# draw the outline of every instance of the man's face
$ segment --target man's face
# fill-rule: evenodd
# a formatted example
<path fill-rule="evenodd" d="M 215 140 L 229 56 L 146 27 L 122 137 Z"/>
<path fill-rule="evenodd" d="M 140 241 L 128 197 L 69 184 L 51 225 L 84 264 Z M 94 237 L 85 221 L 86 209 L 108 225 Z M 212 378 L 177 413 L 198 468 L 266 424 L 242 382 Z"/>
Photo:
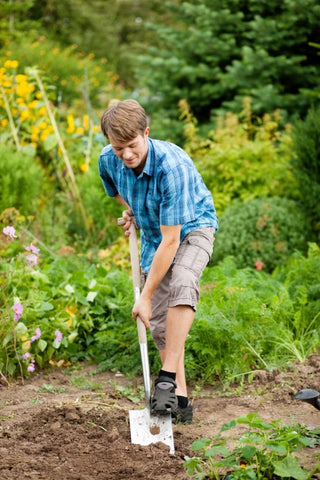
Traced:
<path fill-rule="evenodd" d="M 130 168 L 134 170 L 136 174 L 140 174 L 144 167 L 146 161 L 148 150 L 148 145 L 147 140 L 149 131 L 149 127 L 147 127 L 143 135 L 139 134 L 138 136 L 131 140 L 127 142 L 120 142 L 110 137 L 109 140 L 113 149 L 114 153 L 122 160 L 126 167 Z"/>

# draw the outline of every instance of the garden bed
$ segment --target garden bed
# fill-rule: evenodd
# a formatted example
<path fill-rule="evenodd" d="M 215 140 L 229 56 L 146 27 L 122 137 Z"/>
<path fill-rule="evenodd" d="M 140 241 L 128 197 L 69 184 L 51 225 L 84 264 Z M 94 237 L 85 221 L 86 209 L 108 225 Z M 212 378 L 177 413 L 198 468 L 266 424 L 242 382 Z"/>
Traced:
<path fill-rule="evenodd" d="M 199 438 L 213 438 L 220 430 L 223 424 L 239 416 L 255 412 L 266 421 L 281 419 L 286 423 L 302 424 L 316 427 L 320 427 L 320 412 L 308 404 L 294 399 L 294 394 L 303 388 L 320 389 L 320 355 L 313 355 L 306 364 L 296 364 L 285 373 L 260 371 L 248 386 L 235 386 L 223 394 L 211 386 L 206 386 L 200 389 L 190 385 L 190 391 L 193 391 L 194 421 L 192 425 L 174 426 L 175 455 L 170 455 L 166 446 L 161 444 L 144 447 L 131 444 L 128 409 L 137 409 L 144 404 L 135 403 L 134 392 L 141 392 L 142 378 L 129 379 L 110 372 L 93 374 L 94 366 L 83 365 L 78 369 L 57 369 L 36 374 L 22 384 L 18 382 L 0 388 L 0 479 L 5 480 L 39 479 L 54 480 L 118 480 L 122 479 L 181 480 L 190 478 L 183 465 L 185 457 L 195 455 L 191 447 L 192 443 Z M 303 465 L 309 472 L 320 454 L 320 446 L 312 449 L 306 448 L 299 453 Z"/>

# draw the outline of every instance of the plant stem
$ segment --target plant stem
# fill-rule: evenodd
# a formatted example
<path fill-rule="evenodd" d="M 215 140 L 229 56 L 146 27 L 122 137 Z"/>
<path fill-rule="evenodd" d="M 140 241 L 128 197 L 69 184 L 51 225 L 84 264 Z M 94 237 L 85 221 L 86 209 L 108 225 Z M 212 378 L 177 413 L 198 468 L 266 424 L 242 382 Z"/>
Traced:
<path fill-rule="evenodd" d="M 15 126 L 11 112 L 10 107 L 7 96 L 3 87 L 1 86 L 0 85 L 1 91 L 1 93 L 3 97 L 6 111 L 8 116 L 10 126 L 13 136 L 16 146 L 17 150 L 20 151 L 21 147 L 18 136 L 16 127 Z"/>
<path fill-rule="evenodd" d="M 3 381 L 9 386 L 10 384 L 9 382 L 4 375 L 0 369 L 0 377 L 2 380 Z"/>
<path fill-rule="evenodd" d="M 254 353 L 263 364 L 266 368 L 267 369 L 269 370 L 269 368 L 265 361 L 262 358 L 254 348 L 248 341 L 244 339 L 245 342 L 253 353 Z"/>

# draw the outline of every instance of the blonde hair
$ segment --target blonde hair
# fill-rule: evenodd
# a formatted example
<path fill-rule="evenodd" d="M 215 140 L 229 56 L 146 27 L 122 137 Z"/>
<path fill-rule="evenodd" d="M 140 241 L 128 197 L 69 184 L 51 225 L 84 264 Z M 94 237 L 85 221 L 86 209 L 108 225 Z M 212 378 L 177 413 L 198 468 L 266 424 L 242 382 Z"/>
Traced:
<path fill-rule="evenodd" d="M 110 140 L 110 136 L 114 140 L 121 142 L 126 142 L 131 140 L 140 134 L 144 134 L 145 130 L 148 125 L 148 118 L 144 109 L 136 100 L 130 99 L 120 101 L 110 104 L 101 117 L 101 129 L 104 135 Z"/>

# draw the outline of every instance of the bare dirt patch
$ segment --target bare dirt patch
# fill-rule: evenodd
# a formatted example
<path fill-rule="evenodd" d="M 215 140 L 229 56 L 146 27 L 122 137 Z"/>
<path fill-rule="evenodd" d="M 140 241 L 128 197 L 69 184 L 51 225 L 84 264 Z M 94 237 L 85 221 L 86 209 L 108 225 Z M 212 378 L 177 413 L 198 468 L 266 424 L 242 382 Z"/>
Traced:
<path fill-rule="evenodd" d="M 220 395 L 213 386 L 206 386 L 193 395 L 194 421 L 192 425 L 173 425 L 174 434 L 175 454 L 170 456 L 168 446 L 157 444 L 145 447 L 131 444 L 128 409 L 143 408 L 143 400 L 139 406 L 120 394 L 128 389 L 133 391 L 143 383 L 141 378 L 129 379 L 109 372 L 92 375 L 94 366 L 82 365 L 81 370 L 69 374 L 59 370 L 41 373 L 27 380 L 23 386 L 20 382 L 0 387 L 0 480 L 42 479 L 51 480 L 119 480 L 123 479 L 140 480 L 185 480 L 189 478 L 183 466 L 185 455 L 193 456 L 191 445 L 197 438 L 211 438 L 219 432 L 223 424 L 241 415 L 257 413 L 266 421 L 281 419 L 287 423 L 297 423 L 320 428 L 320 412 L 310 405 L 294 399 L 294 394 L 304 387 L 320 390 L 320 355 L 313 355 L 306 364 L 296 364 L 285 373 L 260 371 L 255 377 L 254 381 L 243 388 L 237 386 Z M 320 448 L 304 450 L 303 465 L 311 468 L 320 454 Z M 70 380 L 78 376 L 83 383 L 77 386 Z M 195 390 L 191 384 L 190 391 Z"/>

